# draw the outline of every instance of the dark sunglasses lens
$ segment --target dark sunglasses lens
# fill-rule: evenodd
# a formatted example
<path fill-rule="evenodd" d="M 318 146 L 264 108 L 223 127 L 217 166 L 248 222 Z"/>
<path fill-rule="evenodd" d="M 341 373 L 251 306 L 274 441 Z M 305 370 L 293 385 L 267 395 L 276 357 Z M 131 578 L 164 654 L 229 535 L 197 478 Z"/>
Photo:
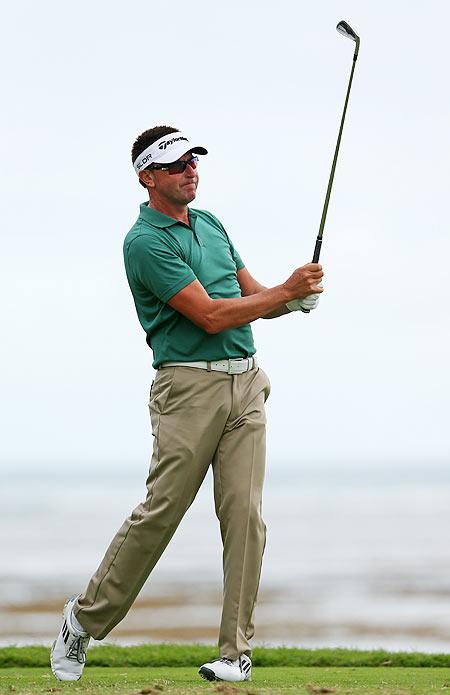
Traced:
<path fill-rule="evenodd" d="M 183 173 L 189 164 L 192 168 L 196 168 L 198 160 L 198 156 L 193 156 L 191 159 L 187 160 L 176 161 L 168 166 L 169 174 L 176 174 Z"/>
<path fill-rule="evenodd" d="M 168 168 L 169 174 L 178 174 L 184 172 L 186 168 L 187 164 L 187 162 L 183 161 L 178 161 L 169 165 Z"/>

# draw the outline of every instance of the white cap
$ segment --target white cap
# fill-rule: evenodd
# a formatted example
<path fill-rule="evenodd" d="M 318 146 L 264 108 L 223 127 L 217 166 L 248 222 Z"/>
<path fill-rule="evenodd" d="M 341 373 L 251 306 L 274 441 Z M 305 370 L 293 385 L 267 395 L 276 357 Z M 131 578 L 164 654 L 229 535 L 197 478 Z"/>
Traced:
<path fill-rule="evenodd" d="M 208 152 L 203 146 L 193 146 L 188 137 L 178 131 L 164 136 L 156 141 L 142 152 L 133 163 L 136 173 L 140 173 L 139 172 L 153 163 L 165 164 L 174 162 L 189 151 L 206 156 Z"/>

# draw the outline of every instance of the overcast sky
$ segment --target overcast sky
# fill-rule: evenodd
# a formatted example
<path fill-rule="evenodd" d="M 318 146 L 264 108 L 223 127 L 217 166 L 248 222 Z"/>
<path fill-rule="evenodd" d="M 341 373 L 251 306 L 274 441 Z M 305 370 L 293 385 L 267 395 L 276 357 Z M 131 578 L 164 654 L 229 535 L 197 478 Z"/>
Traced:
<path fill-rule="evenodd" d="M 42 2 L 6 3 L 2 14 L 1 207 L 2 385 L 1 460 L 7 464 L 25 463 L 57 467 L 76 464 L 138 466 L 148 459 L 151 445 L 147 401 L 153 373 L 150 353 L 134 309 L 123 266 L 122 242 L 146 194 L 138 184 L 130 160 L 131 143 L 140 132 L 157 124 L 174 124 L 210 150 L 201 162 L 199 191 L 194 206 L 209 209 L 221 219 L 251 273 L 266 286 L 278 284 L 312 257 L 355 46 L 334 31 L 337 21 L 347 19 L 362 37 L 325 232 L 322 258 L 326 290 L 316 311 L 253 324 L 258 356 L 273 385 L 268 407 L 268 447 L 271 464 L 347 463 L 445 463 L 449 461 L 449 230 L 448 222 L 450 122 L 448 31 L 450 8 L 445 0 L 363 3 L 359 1 L 200 2 Z"/>

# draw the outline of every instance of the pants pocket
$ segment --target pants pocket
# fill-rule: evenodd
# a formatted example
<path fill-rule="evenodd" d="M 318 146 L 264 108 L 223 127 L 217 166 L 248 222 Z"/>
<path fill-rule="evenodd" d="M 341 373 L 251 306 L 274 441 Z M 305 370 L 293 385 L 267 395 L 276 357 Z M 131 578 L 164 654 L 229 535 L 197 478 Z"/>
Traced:
<path fill-rule="evenodd" d="M 149 406 L 150 410 L 154 410 L 160 414 L 162 414 L 167 403 L 175 381 L 176 373 L 176 367 L 159 369 L 151 386 Z"/>
<path fill-rule="evenodd" d="M 261 374 L 263 377 L 265 382 L 264 391 L 264 401 L 266 402 L 271 392 L 271 384 L 269 379 L 267 375 L 264 370 L 260 367 L 259 366 L 258 370 Z"/>

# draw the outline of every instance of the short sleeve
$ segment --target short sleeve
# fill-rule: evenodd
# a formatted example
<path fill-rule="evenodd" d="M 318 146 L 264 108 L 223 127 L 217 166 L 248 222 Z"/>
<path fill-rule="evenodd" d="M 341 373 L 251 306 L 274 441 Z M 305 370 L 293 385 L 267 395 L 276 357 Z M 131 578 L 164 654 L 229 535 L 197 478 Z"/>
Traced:
<path fill-rule="evenodd" d="M 128 250 L 128 259 L 130 271 L 139 282 L 163 302 L 167 303 L 174 295 L 197 278 L 192 270 L 170 245 L 155 245 L 150 235 L 143 235 L 134 239 L 131 243 Z"/>
<path fill-rule="evenodd" d="M 223 233 L 227 239 L 233 259 L 236 265 L 237 271 L 245 267 L 245 265 L 236 249 L 235 248 L 230 238 L 223 225 L 217 217 L 208 211 L 204 210 L 203 212 L 207 214 L 209 218 L 213 220 Z"/>
<path fill-rule="evenodd" d="M 235 262 L 237 270 L 239 270 L 245 267 L 245 265 L 242 260 L 239 254 L 236 250 L 234 246 L 229 237 L 228 238 L 228 239 L 232 256 Z"/>

